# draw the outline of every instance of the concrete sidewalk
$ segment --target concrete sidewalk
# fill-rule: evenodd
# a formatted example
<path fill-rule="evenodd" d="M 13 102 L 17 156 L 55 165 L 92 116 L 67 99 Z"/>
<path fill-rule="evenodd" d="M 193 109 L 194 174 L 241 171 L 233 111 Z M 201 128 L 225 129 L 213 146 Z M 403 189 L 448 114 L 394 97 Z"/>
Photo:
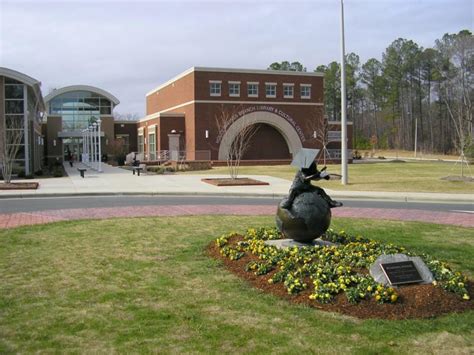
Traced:
<path fill-rule="evenodd" d="M 91 195 L 200 195 L 221 196 L 240 196 L 281 198 L 288 193 L 291 181 L 268 176 L 252 175 L 245 175 L 251 178 L 269 183 L 267 186 L 247 186 L 219 187 L 202 182 L 202 178 L 228 177 L 228 175 L 208 175 L 204 174 L 188 175 L 161 175 L 149 174 L 133 175 L 131 171 L 105 164 L 102 164 L 102 173 L 97 172 L 85 166 L 81 163 L 77 163 L 71 168 L 68 163 L 64 165 L 68 177 L 33 180 L 26 181 L 37 181 L 41 184 L 37 190 L 0 190 L 0 198 L 37 197 Z M 401 192 L 342 191 L 326 189 L 329 195 L 336 199 L 360 198 L 367 199 L 378 199 L 400 201 L 436 201 L 466 203 L 474 203 L 474 194 L 421 193 Z M 85 177 L 81 178 L 78 167 L 86 168 Z"/>

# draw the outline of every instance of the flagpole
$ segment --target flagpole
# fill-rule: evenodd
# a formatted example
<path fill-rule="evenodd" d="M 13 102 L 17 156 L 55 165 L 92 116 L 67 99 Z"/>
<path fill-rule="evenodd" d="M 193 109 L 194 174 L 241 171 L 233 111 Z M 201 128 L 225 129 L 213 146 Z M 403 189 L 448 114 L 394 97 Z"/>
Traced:
<path fill-rule="evenodd" d="M 341 176 L 342 174 L 341 183 L 345 186 L 348 182 L 348 169 L 347 165 L 348 160 L 347 153 L 347 128 L 346 105 L 346 84 L 345 61 L 345 52 L 344 29 L 344 7 L 343 0 L 341 0 Z"/>

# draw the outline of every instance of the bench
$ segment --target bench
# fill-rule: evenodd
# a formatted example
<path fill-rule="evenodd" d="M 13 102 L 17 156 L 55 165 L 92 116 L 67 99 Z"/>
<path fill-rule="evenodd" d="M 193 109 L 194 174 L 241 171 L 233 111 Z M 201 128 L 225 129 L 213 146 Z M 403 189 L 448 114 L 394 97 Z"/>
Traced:
<path fill-rule="evenodd" d="M 84 172 L 88 170 L 84 168 L 77 168 L 77 169 L 80 173 L 81 177 L 84 178 Z"/>
<path fill-rule="evenodd" d="M 143 170 L 143 167 L 137 166 L 133 166 L 132 168 L 133 174 L 134 176 L 136 171 L 139 177 L 140 176 L 140 172 Z"/>

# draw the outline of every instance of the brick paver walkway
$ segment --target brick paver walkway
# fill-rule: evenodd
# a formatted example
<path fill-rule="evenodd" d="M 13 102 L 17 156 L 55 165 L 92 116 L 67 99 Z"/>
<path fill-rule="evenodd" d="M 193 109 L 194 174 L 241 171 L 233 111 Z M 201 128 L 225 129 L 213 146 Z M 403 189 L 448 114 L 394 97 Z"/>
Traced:
<path fill-rule="evenodd" d="M 77 209 L 53 210 L 23 213 L 0 214 L 0 228 L 11 228 L 26 225 L 44 224 L 57 221 L 87 219 L 103 219 L 117 217 L 136 217 L 169 216 L 221 214 L 230 215 L 274 215 L 276 207 L 264 205 L 183 205 L 181 206 L 147 206 Z M 461 226 L 466 227 L 474 227 L 474 215 L 466 213 L 392 209 L 358 208 L 343 207 L 332 210 L 333 217 L 341 217 L 364 218 L 409 221 L 417 221 Z"/>

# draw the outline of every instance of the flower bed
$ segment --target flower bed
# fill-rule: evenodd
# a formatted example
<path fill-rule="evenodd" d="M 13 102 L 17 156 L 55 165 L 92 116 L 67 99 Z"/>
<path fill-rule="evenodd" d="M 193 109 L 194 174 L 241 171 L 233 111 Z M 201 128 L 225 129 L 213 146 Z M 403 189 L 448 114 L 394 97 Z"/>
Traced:
<path fill-rule="evenodd" d="M 388 318 L 407 318 L 426 317 L 454 311 L 461 311 L 474 308 L 471 299 L 472 285 L 461 273 L 453 271 L 446 263 L 434 259 L 427 255 L 415 255 L 421 257 L 433 274 L 436 281 L 431 285 L 410 285 L 396 288 L 381 285 L 375 282 L 368 272 L 368 268 L 380 255 L 401 253 L 411 256 L 416 256 L 402 247 L 391 244 L 382 243 L 359 236 L 351 236 L 342 231 L 338 233 L 330 230 L 323 236 L 323 240 L 338 243 L 334 246 L 323 246 L 279 249 L 265 244 L 265 240 L 282 238 L 277 229 L 249 229 L 244 236 L 233 233 L 219 237 L 210 249 L 212 254 L 223 259 L 226 266 L 238 275 L 247 279 L 260 288 L 298 302 L 324 309 L 342 312 L 365 318 L 375 317 Z"/>

